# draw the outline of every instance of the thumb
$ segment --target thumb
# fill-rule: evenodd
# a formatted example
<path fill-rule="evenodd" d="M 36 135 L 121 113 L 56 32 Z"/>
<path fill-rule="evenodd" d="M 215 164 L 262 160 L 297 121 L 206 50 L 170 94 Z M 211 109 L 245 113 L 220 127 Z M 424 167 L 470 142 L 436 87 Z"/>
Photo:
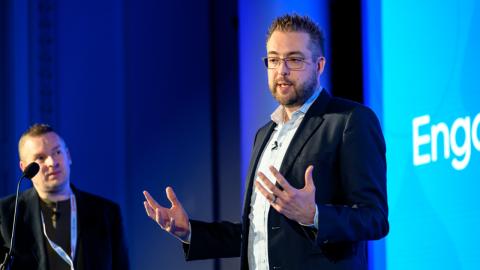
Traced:
<path fill-rule="evenodd" d="M 313 180 L 313 171 L 314 167 L 315 166 L 311 165 L 309 166 L 308 166 L 305 172 L 305 185 L 304 189 L 315 189 L 315 186 Z"/>
<path fill-rule="evenodd" d="M 166 193 L 167 197 L 172 204 L 172 206 L 176 206 L 181 204 L 180 203 L 177 198 L 175 193 L 171 187 L 167 187 L 166 189 Z"/>

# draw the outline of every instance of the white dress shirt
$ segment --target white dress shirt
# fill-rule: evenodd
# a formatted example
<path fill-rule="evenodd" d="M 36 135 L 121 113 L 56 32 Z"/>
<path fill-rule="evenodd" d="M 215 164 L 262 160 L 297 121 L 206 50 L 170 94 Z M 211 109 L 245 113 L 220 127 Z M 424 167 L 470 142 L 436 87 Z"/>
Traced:
<path fill-rule="evenodd" d="M 259 172 L 264 173 L 275 185 L 275 179 L 269 170 L 269 166 L 273 166 L 279 170 L 289 145 L 307 111 L 319 95 L 322 88 L 319 88 L 304 104 L 300 109 L 293 113 L 290 120 L 284 122 L 286 110 L 280 105 L 271 115 L 271 119 L 277 124 L 261 156 L 255 175 Z M 250 222 L 248 238 L 248 262 L 250 270 L 269 270 L 268 251 L 268 215 L 270 208 L 270 204 L 264 196 L 253 187 L 250 205 L 251 206 L 249 217 Z M 318 227 L 318 218 L 316 212 L 315 217 L 315 227 Z"/>

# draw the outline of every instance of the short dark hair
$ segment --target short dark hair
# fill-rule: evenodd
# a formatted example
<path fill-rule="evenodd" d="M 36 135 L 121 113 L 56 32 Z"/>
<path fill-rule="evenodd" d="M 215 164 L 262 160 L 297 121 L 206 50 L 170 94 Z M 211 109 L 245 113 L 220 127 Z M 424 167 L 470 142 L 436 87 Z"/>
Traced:
<path fill-rule="evenodd" d="M 325 38 L 322 30 L 310 17 L 306 16 L 302 16 L 294 13 L 295 14 L 288 14 L 278 17 L 273 21 L 268 30 L 267 37 L 267 43 L 274 31 L 289 32 L 303 32 L 308 34 L 310 38 L 310 48 L 315 58 L 321 56 L 325 56 Z"/>
<path fill-rule="evenodd" d="M 58 137 L 60 137 L 50 125 L 42 123 L 35 123 L 26 130 L 21 136 L 19 140 L 18 145 L 19 156 L 21 159 L 21 148 L 23 145 L 27 137 L 36 137 L 52 132 L 56 133 Z M 61 140 L 63 141 L 62 137 Z"/>
<path fill-rule="evenodd" d="M 55 132 L 53 128 L 50 125 L 42 123 L 36 123 L 31 126 L 23 133 L 21 137 L 30 136 L 38 136 L 51 132 Z"/>

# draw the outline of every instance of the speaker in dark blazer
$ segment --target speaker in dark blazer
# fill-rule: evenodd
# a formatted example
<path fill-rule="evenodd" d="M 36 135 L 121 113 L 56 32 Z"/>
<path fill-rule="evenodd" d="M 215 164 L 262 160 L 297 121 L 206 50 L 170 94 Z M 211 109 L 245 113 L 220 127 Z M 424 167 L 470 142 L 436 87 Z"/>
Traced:
<path fill-rule="evenodd" d="M 275 18 L 267 33 L 267 56 L 263 59 L 267 70 L 270 92 L 280 105 L 271 115 L 272 120 L 257 131 L 246 180 L 243 215 L 240 223 L 220 222 L 209 223 L 190 219 L 171 188 L 166 189 L 167 196 L 172 204 L 171 208 L 162 207 L 146 192 L 145 208 L 148 216 L 153 219 L 165 230 L 183 241 L 186 260 L 241 256 L 241 270 L 306 270 L 310 269 L 337 270 L 366 270 L 368 265 L 367 254 L 367 241 L 384 237 L 389 231 L 386 183 L 386 148 L 379 121 L 373 111 L 361 104 L 333 97 L 324 89 L 320 88 L 320 78 L 325 66 L 324 39 L 321 29 L 308 17 L 292 13 Z"/>
<path fill-rule="evenodd" d="M 386 173 L 385 144 L 378 119 L 372 111 L 361 104 L 333 97 L 324 89 L 307 112 L 288 148 L 279 171 L 296 188 L 302 188 L 305 184 L 305 171 L 309 165 L 314 165 L 313 178 L 316 189 L 315 199 L 318 209 L 318 229 L 301 225 L 270 208 L 268 216 L 268 260 L 271 269 L 306 270 L 304 269 L 358 270 L 367 269 L 367 240 L 382 239 L 389 231 L 386 189 Z M 248 261 L 247 254 L 250 222 L 249 217 L 253 183 L 256 177 L 255 172 L 262 153 L 265 149 L 276 124 L 270 121 L 257 132 L 247 178 L 242 222 L 237 224 L 227 222 L 209 223 L 191 220 L 191 240 L 189 245 L 184 244 L 184 249 L 187 260 L 241 256 L 241 270 L 248 269 Z"/>

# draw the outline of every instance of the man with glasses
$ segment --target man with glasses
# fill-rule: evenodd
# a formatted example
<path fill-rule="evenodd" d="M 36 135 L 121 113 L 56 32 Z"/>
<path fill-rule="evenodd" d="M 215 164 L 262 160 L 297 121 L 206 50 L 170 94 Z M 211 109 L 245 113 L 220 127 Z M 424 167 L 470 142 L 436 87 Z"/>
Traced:
<path fill-rule="evenodd" d="M 161 228 L 183 241 L 186 260 L 241 256 L 241 269 L 261 270 L 278 269 L 367 269 L 367 240 L 383 238 L 389 231 L 386 191 L 386 175 L 385 144 L 378 120 L 371 110 L 357 103 L 332 97 L 319 85 L 326 61 L 324 55 L 324 38 L 320 29 L 310 18 L 293 14 L 281 16 L 272 23 L 267 36 L 267 56 L 263 59 L 267 69 L 270 92 L 280 105 L 271 115 L 271 120 L 257 132 L 248 174 L 242 222 L 237 224 L 227 222 L 209 223 L 189 219 L 181 204 L 170 187 L 166 189 L 167 196 L 172 204 L 171 208 L 162 207 L 145 191 L 145 206 L 148 216 L 156 221 Z"/>

